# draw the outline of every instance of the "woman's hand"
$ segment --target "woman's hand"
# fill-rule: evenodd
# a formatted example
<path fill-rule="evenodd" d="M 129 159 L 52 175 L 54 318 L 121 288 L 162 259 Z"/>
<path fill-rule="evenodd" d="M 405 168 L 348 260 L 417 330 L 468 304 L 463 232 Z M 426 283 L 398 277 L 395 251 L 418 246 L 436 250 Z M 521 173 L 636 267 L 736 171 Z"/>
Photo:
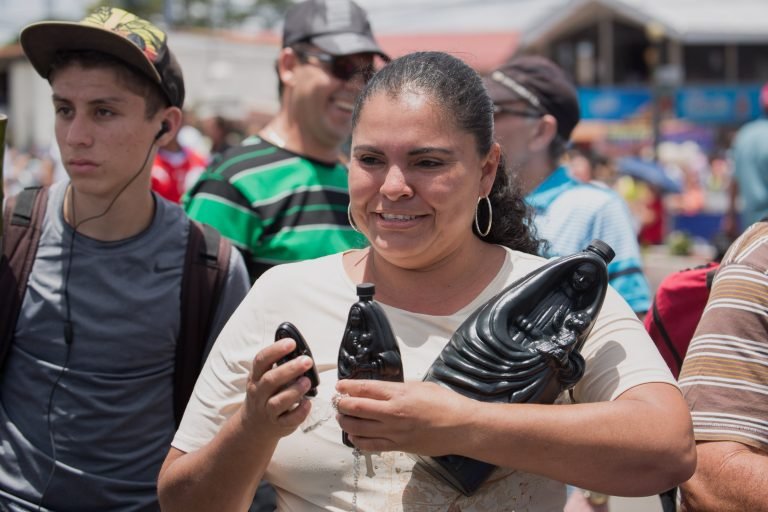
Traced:
<path fill-rule="evenodd" d="M 161 505 L 163 511 L 212 510 L 247 510 L 279 440 L 293 432 L 306 418 L 310 410 L 310 403 L 303 396 L 311 387 L 310 380 L 302 374 L 314 364 L 310 357 L 301 356 L 275 367 L 278 361 L 292 352 L 296 345 L 292 339 L 282 339 L 263 349 L 255 356 L 246 386 L 246 395 L 242 406 L 227 420 L 213 439 L 198 450 L 186 453 L 172 446 L 160 472 L 158 490 Z"/>
<path fill-rule="evenodd" d="M 274 366 L 279 360 L 292 352 L 296 346 L 295 340 L 287 338 L 278 341 L 260 351 L 254 358 L 246 389 L 246 396 L 242 412 L 242 421 L 247 429 L 257 432 L 262 436 L 279 438 L 291 434 L 304 420 L 310 412 L 311 404 L 304 396 L 311 386 L 311 382 L 303 373 L 310 369 L 314 363 L 310 357 L 300 356 L 281 365 Z"/>
<path fill-rule="evenodd" d="M 398 450 L 428 456 L 436 456 L 455 453 L 455 448 L 461 437 L 466 437 L 465 420 L 471 413 L 475 401 L 433 383 L 413 381 L 402 383 L 374 380 L 342 379 L 337 384 L 336 389 L 343 396 L 336 401 L 338 411 L 337 420 L 344 431 L 348 433 L 352 443 L 361 450 L 374 452 Z"/>

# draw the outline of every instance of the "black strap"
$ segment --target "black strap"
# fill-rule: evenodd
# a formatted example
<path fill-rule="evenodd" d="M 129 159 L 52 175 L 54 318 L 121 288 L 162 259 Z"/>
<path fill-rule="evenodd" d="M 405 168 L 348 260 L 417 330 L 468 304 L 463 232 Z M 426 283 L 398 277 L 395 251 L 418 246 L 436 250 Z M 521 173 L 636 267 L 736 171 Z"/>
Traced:
<path fill-rule="evenodd" d="M 677 498 L 677 487 L 675 487 L 659 494 L 660 500 L 661 502 L 662 512 L 674 512 L 678 509 L 676 508 Z"/>
<path fill-rule="evenodd" d="M 708 290 L 711 290 L 713 283 L 715 277 L 719 268 L 720 267 L 716 267 L 706 273 L 706 286 Z"/>
<path fill-rule="evenodd" d="M 608 277 L 609 281 L 617 278 L 622 276 L 634 274 L 642 274 L 643 272 L 641 268 L 637 267 L 630 267 L 623 270 L 612 273 L 609 273 Z"/>
<path fill-rule="evenodd" d="M 682 366 L 682 359 L 675 347 L 661 319 L 655 299 L 652 305 L 652 312 L 653 320 L 664 342 L 675 360 L 676 366 L 673 373 L 677 374 Z"/>
<path fill-rule="evenodd" d="M 220 297 L 228 272 L 231 244 L 213 228 L 207 225 L 191 221 L 181 287 L 181 327 L 176 349 L 174 380 L 174 418 L 178 427 L 204 361 L 206 344 L 212 327 Z"/>
<path fill-rule="evenodd" d="M 218 231 L 207 224 L 202 225 L 203 230 L 204 246 L 202 249 L 202 255 L 205 260 L 205 265 L 214 267 L 218 264 L 217 262 L 219 250 L 219 242 L 221 237 Z"/>
<path fill-rule="evenodd" d="M 11 216 L 11 225 L 27 227 L 31 224 L 34 210 L 35 200 L 41 187 L 30 187 L 22 190 L 17 197 Z"/>
<path fill-rule="evenodd" d="M 0 369 L 3 366 L 11 345 L 27 284 L 37 250 L 47 203 L 47 189 L 43 187 L 29 187 L 21 191 L 17 196 L 7 198 L 3 221 L 2 254 L 0 258 L 0 289 L 3 295 L 0 304 Z"/>

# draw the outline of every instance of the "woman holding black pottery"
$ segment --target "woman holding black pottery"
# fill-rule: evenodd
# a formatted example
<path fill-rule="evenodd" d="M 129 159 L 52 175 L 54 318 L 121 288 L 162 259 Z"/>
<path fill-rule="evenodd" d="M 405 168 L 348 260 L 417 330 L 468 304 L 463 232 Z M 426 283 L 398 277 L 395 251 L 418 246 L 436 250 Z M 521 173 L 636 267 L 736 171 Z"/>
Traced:
<path fill-rule="evenodd" d="M 537 511 L 562 510 L 566 499 L 565 483 L 613 495 L 646 496 L 668 489 L 689 478 L 696 464 L 690 417 L 673 378 L 639 321 L 618 294 L 609 288 L 601 311 L 581 351 L 587 369 L 571 393 L 562 393 L 554 405 L 489 402 L 473 399 L 423 378 L 459 326 L 476 310 L 509 285 L 547 262 L 534 255 L 538 247 L 523 199 L 508 179 L 493 133 L 493 108 L 479 76 L 463 62 L 444 53 L 415 53 L 392 61 L 369 81 L 355 108 L 349 173 L 350 219 L 371 243 L 368 248 L 273 268 L 260 278 L 222 332 L 207 361 L 158 481 L 163 510 L 246 510 L 262 476 L 277 490 L 278 510 Z M 357 300 L 356 284 L 375 283 L 375 298 L 389 318 L 402 360 L 404 381 L 337 379 L 337 360 L 351 305 Z M 472 496 L 464 495 L 417 464 L 415 458 L 457 454 L 498 466 Z M 311 382 L 303 375 L 314 363 L 306 355 L 276 366 L 295 347 L 292 339 L 273 341 L 276 326 L 292 321 L 309 344 L 320 379 L 316 398 L 305 398 Z M 342 429 L 361 453 L 342 444 Z"/>

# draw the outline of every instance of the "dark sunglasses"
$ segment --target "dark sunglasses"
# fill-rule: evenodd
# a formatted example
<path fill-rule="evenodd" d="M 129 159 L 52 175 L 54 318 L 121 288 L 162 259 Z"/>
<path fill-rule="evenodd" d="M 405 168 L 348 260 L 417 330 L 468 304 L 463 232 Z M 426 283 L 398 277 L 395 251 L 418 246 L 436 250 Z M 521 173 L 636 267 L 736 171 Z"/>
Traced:
<path fill-rule="evenodd" d="M 493 107 L 493 111 L 494 115 L 499 115 L 504 114 L 513 116 L 517 117 L 528 118 L 540 118 L 543 114 L 540 112 L 525 109 L 506 107 L 502 105 L 494 104 Z"/>
<path fill-rule="evenodd" d="M 355 56 L 334 56 L 326 53 L 297 50 L 297 54 L 306 62 L 309 57 L 313 57 L 327 66 L 331 75 L 340 80 L 344 81 L 348 81 L 354 78 L 358 75 L 362 76 L 363 81 L 367 83 L 372 77 L 375 72 L 373 64 L 360 66 L 359 61 Z"/>

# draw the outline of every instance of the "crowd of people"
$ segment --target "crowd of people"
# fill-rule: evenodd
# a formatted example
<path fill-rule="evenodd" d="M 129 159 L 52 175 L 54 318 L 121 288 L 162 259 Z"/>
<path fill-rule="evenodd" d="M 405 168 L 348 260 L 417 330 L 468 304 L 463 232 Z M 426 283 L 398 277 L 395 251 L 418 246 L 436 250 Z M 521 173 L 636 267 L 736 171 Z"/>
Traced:
<path fill-rule="evenodd" d="M 607 157 L 590 148 L 569 147 L 562 159 L 571 177 L 577 180 L 611 188 L 617 192 L 630 209 L 630 218 L 641 250 L 648 246 L 672 245 L 670 234 L 681 229 L 703 244 L 716 244 L 710 228 L 688 230 L 698 216 L 723 217 L 722 226 L 717 235 L 728 236 L 731 241 L 750 221 L 739 218 L 745 199 L 740 198 L 734 174 L 733 150 L 720 151 L 708 156 L 703 148 L 694 141 L 684 143 L 664 142 L 660 144 L 659 164 L 680 187 L 671 191 L 646 180 L 622 173 L 615 158 Z M 193 109 L 184 109 L 183 125 L 176 139 L 158 150 L 153 171 L 153 189 L 167 199 L 179 203 L 214 159 L 229 148 L 238 146 L 247 136 L 259 133 L 268 121 L 263 114 L 255 112 L 245 118 L 229 118 L 203 110 L 204 116 L 198 116 Z M 4 163 L 4 184 L 6 195 L 12 195 L 29 186 L 48 185 L 68 177 L 60 160 L 58 144 L 54 140 L 50 147 L 42 149 L 31 148 L 26 150 L 12 144 L 7 145 Z"/>
<path fill-rule="evenodd" d="M 414 52 L 392 60 L 378 45 L 365 11 L 351 0 L 305 0 L 288 8 L 277 62 L 280 108 L 273 119 L 233 140 L 223 119 L 211 118 L 207 132 L 184 111 L 185 82 L 166 33 L 151 23 L 117 7 L 99 7 L 79 23 L 50 20 L 29 25 L 19 35 L 25 56 L 52 90 L 56 147 L 36 178 L 20 178 L 13 158 L 14 185 L 4 206 L 0 294 L 0 510 L 252 510 L 607 511 L 609 496 L 670 496 L 664 510 L 705 511 L 765 510 L 768 412 L 764 401 L 768 299 L 766 223 L 756 217 L 725 255 L 678 379 L 673 376 L 641 321 L 648 314 L 654 294 L 644 273 L 637 222 L 622 195 L 604 184 L 578 177 L 568 142 L 581 117 L 576 88 L 561 68 L 542 56 L 518 56 L 483 77 L 458 57 L 436 51 Z M 425 378 L 437 357 L 456 343 L 454 334 L 481 310 L 557 259 L 593 247 L 597 238 L 606 262 L 602 306 L 578 331 L 579 376 L 550 403 L 480 400 Z M 519 336 L 533 344 L 558 342 L 541 334 L 571 329 L 583 307 L 579 294 L 594 281 L 595 271 L 579 268 L 571 288 L 558 284 L 547 303 L 528 310 L 539 317 L 500 319 L 504 330 L 480 329 L 485 337 Z M 486 366 L 495 356 L 480 347 L 465 368 L 505 382 L 519 380 L 515 371 L 555 371 L 571 356 L 548 359 L 538 352 Z M 451 455 L 494 466 L 491 476 L 469 492 L 434 474 L 422 461 Z M 376 303 L 391 326 L 397 356 L 371 353 L 382 328 L 353 307 L 373 282 Z M 760 139 L 743 134 L 736 163 L 748 159 L 757 176 L 735 171 L 743 193 L 767 175 Z M 363 365 L 367 375 L 389 375 L 396 364 L 398 378 L 362 379 L 341 375 L 339 341 L 352 335 L 357 355 L 344 364 Z M 306 340 L 281 337 L 289 321 Z M 319 383 L 306 377 L 314 367 Z"/>

